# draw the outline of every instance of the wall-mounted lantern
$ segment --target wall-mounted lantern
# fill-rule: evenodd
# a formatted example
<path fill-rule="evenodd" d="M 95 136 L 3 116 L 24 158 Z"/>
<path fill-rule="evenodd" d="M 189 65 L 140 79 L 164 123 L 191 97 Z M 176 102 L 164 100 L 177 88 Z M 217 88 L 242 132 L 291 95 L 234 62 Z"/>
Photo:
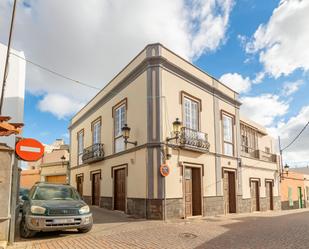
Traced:
<path fill-rule="evenodd" d="M 128 140 L 130 136 L 130 132 L 131 128 L 127 126 L 129 125 L 125 124 L 124 125 L 122 128 L 122 135 L 124 139 L 124 143 L 126 144 L 130 143 L 128 144 L 134 144 L 132 145 L 137 146 L 137 141 L 131 142 L 132 141 L 128 141 Z"/>
<path fill-rule="evenodd" d="M 181 131 L 182 125 L 181 120 L 180 122 L 178 118 L 176 118 L 176 119 L 173 123 L 173 134 L 174 136 L 170 138 L 166 138 L 167 143 L 168 142 L 172 140 L 176 140 L 176 143 L 177 141 L 179 138 L 179 136 Z"/>

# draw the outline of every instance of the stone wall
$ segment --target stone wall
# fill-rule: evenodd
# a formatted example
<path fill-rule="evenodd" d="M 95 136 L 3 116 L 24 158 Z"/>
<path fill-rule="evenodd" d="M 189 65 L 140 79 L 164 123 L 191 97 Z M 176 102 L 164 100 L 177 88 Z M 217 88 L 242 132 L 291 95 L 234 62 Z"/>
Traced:
<path fill-rule="evenodd" d="M 162 220 L 163 218 L 163 209 L 162 205 L 163 203 L 162 199 L 147 199 L 147 217 L 145 218 L 149 219 Z"/>
<path fill-rule="evenodd" d="M 237 213 L 250 213 L 251 211 L 251 198 L 249 198 L 243 199 L 242 196 L 237 196 Z"/>
<path fill-rule="evenodd" d="M 299 209 L 299 202 L 297 201 L 293 201 L 293 206 L 291 206 L 289 205 L 289 201 L 283 201 L 282 200 L 281 205 L 282 210 Z"/>
<path fill-rule="evenodd" d="M 11 214 L 11 212 L 10 208 L 8 204 L 10 203 L 11 185 L 12 166 L 11 157 L 13 150 L 6 145 L 2 143 L 0 143 L 0 161 L 1 165 L 0 170 L 0 216 L 0 241 L 7 241 L 9 236 L 9 218 Z"/>
<path fill-rule="evenodd" d="M 91 198 L 91 196 L 87 196 L 83 195 L 83 197 L 82 197 L 85 202 L 89 205 L 93 204 L 92 203 Z"/>
<path fill-rule="evenodd" d="M 107 208 L 105 209 L 110 209 L 111 211 L 112 207 L 112 197 L 100 197 L 100 207 Z"/>
<path fill-rule="evenodd" d="M 184 218 L 184 210 L 183 198 L 174 198 L 170 199 L 166 199 L 166 219 Z"/>
<path fill-rule="evenodd" d="M 210 197 L 205 197 L 203 198 L 204 216 L 211 216 L 220 215 L 224 214 L 224 197 L 222 196 L 212 196 Z"/>
<path fill-rule="evenodd" d="M 142 198 L 127 198 L 127 214 L 142 218 L 146 218 L 146 199 Z"/>
<path fill-rule="evenodd" d="M 265 211 L 269 210 L 269 199 L 266 197 L 260 197 L 260 211 Z"/>
<path fill-rule="evenodd" d="M 274 204 L 273 202 L 274 205 L 273 206 L 275 211 L 281 210 L 281 197 L 279 196 L 274 196 L 273 199 Z"/>

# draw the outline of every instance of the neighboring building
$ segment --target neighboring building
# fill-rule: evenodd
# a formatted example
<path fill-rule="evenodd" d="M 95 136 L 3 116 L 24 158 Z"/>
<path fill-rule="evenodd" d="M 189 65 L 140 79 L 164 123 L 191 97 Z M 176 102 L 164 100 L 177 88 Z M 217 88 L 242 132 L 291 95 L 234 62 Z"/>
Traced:
<path fill-rule="evenodd" d="M 43 181 L 57 183 L 68 183 L 69 171 L 68 173 L 69 167 L 69 146 L 65 144 L 62 139 L 58 139 L 51 145 L 45 145 L 46 150 L 43 157 L 39 160 L 35 162 L 28 162 L 29 171 L 36 169 L 40 169 L 40 176 L 39 181 Z"/>
<path fill-rule="evenodd" d="M 26 62 L 21 58 L 25 58 L 23 51 L 18 51 L 11 49 L 11 53 L 18 55 L 20 58 L 13 55 L 10 56 L 9 65 L 9 72 L 5 89 L 2 116 L 10 116 L 11 118 L 10 123 L 23 123 L 24 107 L 25 84 Z M 1 80 L 0 89 L 0 94 L 2 89 L 2 82 L 3 78 L 7 47 L 0 43 L 0 82 Z M 8 137 L 0 137 L 0 142 L 6 143 L 8 145 L 13 148 L 15 147 L 15 135 L 12 135 Z"/>
<path fill-rule="evenodd" d="M 14 221 L 15 205 L 15 200 L 17 197 L 12 195 L 12 193 L 17 193 L 18 185 L 18 168 L 13 167 L 15 158 L 14 154 L 15 140 L 15 135 L 6 136 L 0 136 L 1 154 L 9 154 L 4 157 L 5 159 L 1 158 L 1 171 L 5 174 L 0 174 L 0 182 L 1 188 L 0 201 L 2 204 L 0 210 L 0 240 L 8 240 L 10 229 L 12 234 L 14 233 L 12 229 Z M 9 69 L 7 77 L 7 82 L 4 91 L 3 107 L 1 115 L 10 117 L 9 123 L 23 123 L 24 102 L 25 86 L 25 77 L 26 61 L 15 56 L 11 55 L 9 61 Z M 2 90 L 2 86 L 5 64 L 6 59 L 7 47 L 0 43 L 0 95 Z M 11 49 L 10 52 L 15 54 L 24 59 L 24 52 Z M 18 161 L 16 166 L 20 167 L 20 163 Z M 1 181 L 1 177 L 5 177 L 5 180 Z"/>
<path fill-rule="evenodd" d="M 304 174 L 303 173 L 295 172 L 291 168 L 288 173 L 284 172 L 281 181 L 281 202 L 282 210 L 304 208 L 305 206 L 305 199 L 307 199 L 306 195 Z M 308 183 L 306 183 L 306 186 L 308 186 Z M 308 181 L 307 179 L 306 182 Z"/>
<path fill-rule="evenodd" d="M 30 189 L 35 183 L 40 181 L 41 176 L 40 175 L 40 170 L 38 169 L 30 169 L 28 170 L 22 170 L 20 174 L 20 187 L 25 188 L 26 188 Z"/>
<path fill-rule="evenodd" d="M 239 109 L 241 104 L 238 100 L 238 94 L 226 86 L 169 50 L 160 44 L 152 44 L 147 46 L 84 107 L 71 119 L 70 132 L 71 142 L 70 146 L 71 184 L 76 187 L 88 203 L 110 209 L 120 210 L 133 215 L 156 219 L 183 218 L 193 216 L 255 211 L 256 210 L 280 209 L 277 157 L 274 153 L 272 140 L 267 134 L 264 128 L 239 116 Z M 177 117 L 183 122 L 177 142 L 172 139 L 166 147 L 166 138 L 176 135 L 172 132 Z M 121 132 L 126 123 L 132 129 L 128 141 L 137 141 L 137 145 L 125 142 Z M 160 173 L 160 165 L 166 162 L 171 172 L 164 178 Z"/>
<path fill-rule="evenodd" d="M 285 178 L 289 178 L 289 181 L 287 181 L 286 180 L 285 185 L 291 185 L 290 188 L 293 188 L 293 186 L 300 187 L 302 187 L 301 181 L 303 180 L 303 189 L 302 191 L 304 207 L 309 207 L 309 166 L 305 167 L 290 168 L 289 173 L 288 175 L 285 175 Z M 297 174 L 297 180 L 292 178 L 290 172 L 295 172 L 293 173 Z M 294 206 L 290 206 L 290 208 L 299 208 L 299 205 L 292 205 Z M 296 202 L 297 202 L 299 198 L 298 194 L 296 197 L 294 194 L 294 201 L 296 198 Z M 296 189 L 297 190 L 293 192 L 299 193 L 300 190 Z M 281 195 L 287 196 L 286 192 Z M 293 190 L 289 190 L 292 191 L 293 191 Z"/>

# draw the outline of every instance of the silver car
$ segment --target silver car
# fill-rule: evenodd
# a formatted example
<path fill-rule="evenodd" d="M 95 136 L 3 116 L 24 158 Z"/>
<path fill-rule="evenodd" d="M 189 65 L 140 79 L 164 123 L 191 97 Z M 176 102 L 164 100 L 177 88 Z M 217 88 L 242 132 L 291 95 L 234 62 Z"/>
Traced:
<path fill-rule="evenodd" d="M 85 233 L 91 230 L 93 223 L 92 214 L 89 207 L 81 198 L 75 188 L 68 185 L 60 184 L 40 183 L 36 183 L 30 191 L 28 196 L 23 197 L 24 202 L 22 212 L 22 217 L 20 225 L 20 235 L 24 238 L 28 238 L 33 236 L 40 231 L 59 231 L 69 229 L 77 229 L 80 233 Z"/>

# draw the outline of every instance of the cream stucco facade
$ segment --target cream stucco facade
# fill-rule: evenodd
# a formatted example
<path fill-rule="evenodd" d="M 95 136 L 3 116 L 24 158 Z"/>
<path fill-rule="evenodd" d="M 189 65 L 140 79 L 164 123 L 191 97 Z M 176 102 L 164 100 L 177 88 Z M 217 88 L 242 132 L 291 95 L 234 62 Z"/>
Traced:
<path fill-rule="evenodd" d="M 144 49 L 83 108 L 72 118 L 70 128 L 70 183 L 78 189 L 88 203 L 111 209 L 118 209 L 134 215 L 156 219 L 221 214 L 232 212 L 253 212 L 257 207 L 252 195 L 259 200 L 259 210 L 276 209 L 279 192 L 277 158 L 274 154 L 273 141 L 267 134 L 264 128 L 240 116 L 239 111 L 241 104 L 238 100 L 238 94 L 214 78 L 180 57 L 160 44 L 150 44 Z M 137 145 L 128 143 L 122 151 L 118 152 L 119 140 L 117 132 L 121 122 L 126 123 L 131 129 L 129 141 L 137 141 Z M 174 136 L 172 123 L 178 118 L 183 124 L 177 140 L 167 142 L 166 138 Z M 162 177 L 159 166 L 165 163 L 169 166 L 169 176 Z M 252 190 L 257 181 L 258 189 Z"/>

